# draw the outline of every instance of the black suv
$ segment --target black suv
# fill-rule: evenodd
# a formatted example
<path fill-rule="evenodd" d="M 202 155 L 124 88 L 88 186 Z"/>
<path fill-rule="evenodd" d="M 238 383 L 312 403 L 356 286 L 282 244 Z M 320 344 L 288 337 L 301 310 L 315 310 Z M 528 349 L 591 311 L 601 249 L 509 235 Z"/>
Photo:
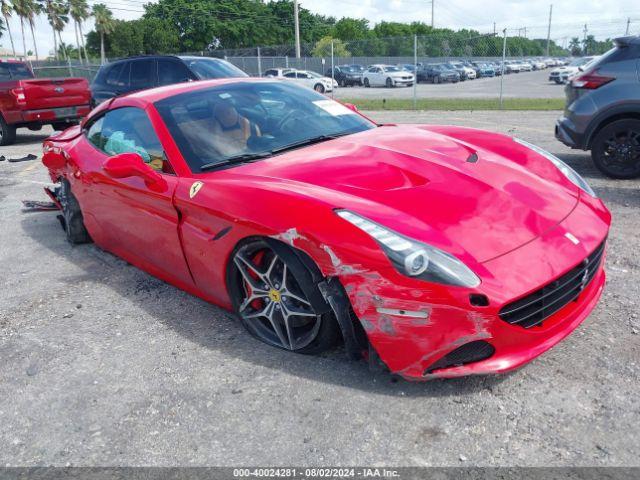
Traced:
<path fill-rule="evenodd" d="M 640 178 L 640 35 L 615 39 L 614 48 L 598 58 L 581 67 L 581 72 L 571 78 L 565 89 L 567 100 L 563 116 L 557 121 L 555 135 L 561 142 L 575 149 L 590 150 L 595 166 L 606 175 L 615 178 Z"/>
<path fill-rule="evenodd" d="M 240 77 L 247 77 L 246 73 L 225 60 L 215 58 L 192 56 L 142 56 L 118 60 L 102 66 L 98 72 L 91 86 L 93 106 L 111 98 L 131 92 L 166 85 L 190 81 L 219 78 Z"/>

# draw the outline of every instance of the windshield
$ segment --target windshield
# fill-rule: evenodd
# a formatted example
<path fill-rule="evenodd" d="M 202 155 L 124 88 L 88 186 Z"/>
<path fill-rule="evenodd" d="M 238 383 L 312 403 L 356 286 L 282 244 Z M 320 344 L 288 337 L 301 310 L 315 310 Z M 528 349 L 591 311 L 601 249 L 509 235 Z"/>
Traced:
<path fill-rule="evenodd" d="M 387 72 L 399 72 L 402 70 L 398 67 L 394 66 L 385 66 L 384 69 Z"/>
<path fill-rule="evenodd" d="M 310 71 L 305 72 L 307 73 L 313 78 L 324 78 L 324 76 L 316 72 Z"/>
<path fill-rule="evenodd" d="M 197 76 L 200 80 L 222 78 L 243 77 L 247 77 L 247 74 L 232 64 L 223 60 L 206 58 L 198 59 L 182 58 L 185 63 Z"/>
<path fill-rule="evenodd" d="M 251 161 L 312 143 L 375 128 L 374 124 L 343 105 L 311 90 L 288 82 L 240 82 L 232 84 L 197 90 L 173 96 L 154 103 L 191 170 L 197 172 L 228 166 L 239 161 Z"/>
<path fill-rule="evenodd" d="M 34 77 L 30 69 L 25 65 L 21 63 L 0 63 L 0 81 L 12 80 L 29 79 L 34 78 Z"/>

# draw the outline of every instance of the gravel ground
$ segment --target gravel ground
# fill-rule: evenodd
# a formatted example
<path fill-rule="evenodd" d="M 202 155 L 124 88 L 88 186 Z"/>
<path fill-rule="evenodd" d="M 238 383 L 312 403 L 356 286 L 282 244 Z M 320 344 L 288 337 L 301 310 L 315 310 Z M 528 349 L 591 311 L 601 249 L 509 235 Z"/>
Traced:
<path fill-rule="evenodd" d="M 347 362 L 341 349 L 315 358 L 272 349 L 249 336 L 229 314 L 157 280 L 92 245 L 73 247 L 67 244 L 54 213 L 23 213 L 21 199 L 46 199 L 40 188 L 48 179 L 40 162 L 0 163 L 0 289 L 0 465 L 368 465 L 477 465 L 542 466 L 639 465 L 640 405 L 637 400 L 640 371 L 638 300 L 640 293 L 638 214 L 640 207 L 640 181 L 613 181 L 600 177 L 584 153 L 569 151 L 553 139 L 552 128 L 557 112 L 369 112 L 378 121 L 454 123 L 514 133 L 557 153 L 588 179 L 615 215 L 608 256 L 608 285 L 599 306 L 575 333 L 531 364 L 509 375 L 413 383 L 370 372 L 364 362 Z M 39 152 L 44 133 L 20 132 L 18 145 L 2 148 L 1 154 L 13 156 Z"/>
<path fill-rule="evenodd" d="M 498 98 L 500 89 L 500 76 L 492 78 L 481 78 L 455 83 L 433 84 L 421 83 L 417 85 L 417 98 Z M 549 69 L 546 70 L 505 75 L 503 83 L 503 97 L 524 98 L 565 98 L 563 86 L 548 82 Z M 345 87 L 336 89 L 334 94 L 336 99 L 347 98 L 367 99 L 388 98 L 403 98 L 408 99 L 413 98 L 413 87 L 400 87 L 396 88 L 374 87 L 369 88 L 361 87 Z"/>

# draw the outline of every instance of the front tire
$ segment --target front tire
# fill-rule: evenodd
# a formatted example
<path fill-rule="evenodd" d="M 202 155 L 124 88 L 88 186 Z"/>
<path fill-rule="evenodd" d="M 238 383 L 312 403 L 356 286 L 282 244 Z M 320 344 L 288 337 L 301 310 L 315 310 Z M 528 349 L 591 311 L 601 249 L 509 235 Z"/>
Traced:
<path fill-rule="evenodd" d="M 640 177 L 640 120 L 630 119 L 624 119 L 613 122 L 601 129 L 595 137 L 592 143 L 591 155 L 595 165 L 600 171 L 611 178 L 622 179 L 629 179 Z"/>
<path fill-rule="evenodd" d="M 15 126 L 7 124 L 2 115 L 0 115 L 0 146 L 4 146 L 14 144 L 16 137 L 16 130 Z"/>
<path fill-rule="evenodd" d="M 387 78 L 385 84 L 387 88 L 392 88 L 394 86 L 391 78 Z"/>
<path fill-rule="evenodd" d="M 228 286 L 234 310 L 249 333 L 265 343 L 283 349 L 304 354 L 316 354 L 333 347 L 338 339 L 339 332 L 337 323 L 332 313 L 318 314 L 308 300 L 293 273 L 296 269 L 291 267 L 288 260 L 281 258 L 262 238 L 244 244 L 235 250 L 228 274 Z"/>
<path fill-rule="evenodd" d="M 368 78 L 364 78 L 364 86 L 365 88 L 369 88 L 370 87 L 370 83 Z"/>
<path fill-rule="evenodd" d="M 323 94 L 325 91 L 325 89 L 323 85 L 321 84 L 317 84 L 314 86 L 314 90 L 319 93 Z"/>
<path fill-rule="evenodd" d="M 77 244 L 90 243 L 92 240 L 84 224 L 83 217 L 78 201 L 71 191 L 71 186 L 67 180 L 63 180 L 60 187 L 59 199 L 62 206 L 62 215 L 64 222 L 63 227 L 65 231 L 67 240 L 72 244 Z"/>

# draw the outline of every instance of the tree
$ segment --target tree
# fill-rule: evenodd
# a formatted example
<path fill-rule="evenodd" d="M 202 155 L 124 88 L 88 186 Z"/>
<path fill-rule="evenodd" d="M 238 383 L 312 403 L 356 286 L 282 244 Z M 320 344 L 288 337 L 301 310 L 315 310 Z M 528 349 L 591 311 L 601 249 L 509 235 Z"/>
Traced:
<path fill-rule="evenodd" d="M 580 41 L 578 37 L 572 37 L 569 43 L 569 49 L 571 53 L 571 55 L 576 56 L 580 55 L 582 52 L 581 45 Z"/>
<path fill-rule="evenodd" d="M 586 55 L 591 54 L 593 54 L 596 50 L 597 43 L 594 36 L 592 35 L 588 35 L 582 42 L 584 54 Z"/>
<path fill-rule="evenodd" d="M 333 57 L 350 57 L 351 55 L 347 49 L 342 41 L 338 39 L 334 39 L 330 36 L 325 36 L 316 43 L 314 48 L 312 54 L 317 57 L 330 57 L 332 52 L 330 47 L 333 41 Z"/>
<path fill-rule="evenodd" d="M 83 33 L 82 32 L 82 23 L 89 18 L 90 15 L 87 0 L 69 0 L 70 14 L 74 21 L 74 25 L 76 37 L 76 42 L 80 61 L 82 62 L 82 51 L 84 51 L 84 55 L 88 64 L 88 58 L 85 46 Z"/>
<path fill-rule="evenodd" d="M 12 34 L 10 28 L 9 19 L 12 15 L 12 5 L 6 0 L 0 0 L 0 11 L 5 20 L 7 32 L 8 32 L 11 44 L 13 55 L 15 59 L 16 53 L 13 39 Z"/>
<path fill-rule="evenodd" d="M 13 7 L 14 11 L 18 16 L 20 20 L 22 41 L 23 45 L 23 54 L 27 57 L 27 53 L 28 49 L 26 43 L 26 39 L 24 31 L 24 21 L 28 19 L 33 13 L 33 4 L 32 0 L 13 0 Z"/>
<path fill-rule="evenodd" d="M 54 56 L 57 61 L 59 58 L 58 40 L 62 43 L 60 36 L 60 33 L 64 28 L 68 22 L 67 9 L 66 5 L 56 0 L 39 0 L 47 17 L 49 23 L 52 29 L 54 45 Z M 63 58 L 67 59 L 66 52 Z"/>
<path fill-rule="evenodd" d="M 105 64 L 105 50 L 104 39 L 105 35 L 112 33 L 115 27 L 114 19 L 111 10 L 109 10 L 105 4 L 95 4 L 92 9 L 92 13 L 95 19 L 95 24 L 96 30 L 100 35 L 100 50 L 101 64 Z"/>
<path fill-rule="evenodd" d="M 36 39 L 35 40 L 34 28 L 35 18 L 43 12 L 41 5 L 33 0 L 30 2 L 31 8 L 29 14 L 27 18 L 30 28 L 33 44 L 35 52 L 36 62 L 39 58 Z"/>

